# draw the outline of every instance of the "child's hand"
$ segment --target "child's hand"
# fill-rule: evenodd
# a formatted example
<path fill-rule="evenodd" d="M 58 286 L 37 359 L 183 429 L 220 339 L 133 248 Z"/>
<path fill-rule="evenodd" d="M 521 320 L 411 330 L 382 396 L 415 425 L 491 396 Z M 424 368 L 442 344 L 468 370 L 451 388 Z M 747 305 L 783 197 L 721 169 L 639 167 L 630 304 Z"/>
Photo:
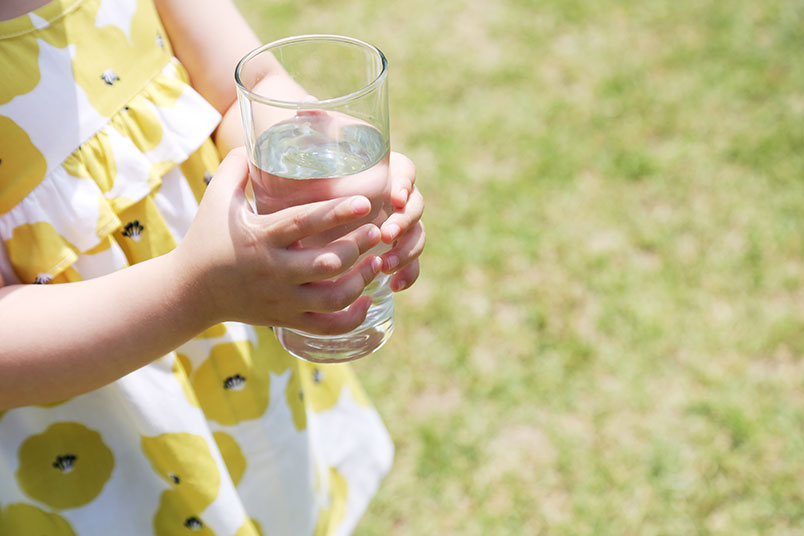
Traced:
<path fill-rule="evenodd" d="M 201 314 L 207 315 L 212 322 L 235 320 L 261 325 L 289 327 L 320 334 L 344 333 L 356 327 L 363 321 L 371 299 L 360 295 L 365 287 L 381 269 L 382 263 L 378 256 L 369 256 L 353 267 L 358 257 L 380 242 L 380 231 L 374 224 L 366 224 L 321 248 L 310 249 L 299 247 L 299 241 L 308 236 L 360 219 L 371 211 L 368 198 L 356 196 L 292 207 L 271 214 L 259 215 L 253 212 L 245 196 L 244 189 L 248 176 L 247 160 L 243 149 L 236 149 L 225 158 L 207 189 L 194 222 L 176 251 L 181 264 L 197 282 L 195 286 L 203 296 Z"/>
<path fill-rule="evenodd" d="M 393 152 L 390 156 L 389 172 L 391 183 L 391 199 L 396 211 L 382 224 L 381 230 L 383 243 L 394 243 L 394 247 L 382 256 L 384 273 L 395 273 L 390 282 L 391 290 L 396 291 L 403 290 L 411 286 L 419 276 L 419 257 L 423 250 L 425 242 L 424 226 L 420 219 L 423 213 L 424 203 L 422 195 L 415 186 L 416 172 L 414 164 L 406 156 Z"/>

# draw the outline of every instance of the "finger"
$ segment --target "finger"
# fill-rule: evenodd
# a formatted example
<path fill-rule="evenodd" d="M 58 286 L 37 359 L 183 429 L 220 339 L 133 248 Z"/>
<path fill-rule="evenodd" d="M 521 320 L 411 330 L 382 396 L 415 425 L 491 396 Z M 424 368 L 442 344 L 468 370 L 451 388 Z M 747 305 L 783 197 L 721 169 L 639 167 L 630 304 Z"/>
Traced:
<path fill-rule="evenodd" d="M 412 161 L 407 157 L 399 153 L 392 152 L 390 156 L 389 167 L 389 172 L 391 180 L 391 199 L 393 204 L 396 208 L 400 208 L 404 207 L 413 188 L 416 178 L 416 168 Z"/>
<path fill-rule="evenodd" d="M 301 321 L 302 325 L 298 328 L 311 333 L 322 335 L 333 335 L 346 333 L 355 329 L 365 320 L 368 310 L 372 302 L 371 298 L 367 296 L 363 296 L 353 303 L 348 309 L 331 313 L 319 313 L 313 312 L 303 313 Z"/>
<path fill-rule="evenodd" d="M 332 312 L 344 309 L 357 300 L 367 285 L 371 283 L 380 270 L 382 264 L 378 256 L 369 256 L 336 280 L 315 281 L 304 285 L 299 288 L 299 296 L 305 309 L 311 312 Z"/>
<path fill-rule="evenodd" d="M 424 224 L 420 221 L 397 241 L 394 247 L 390 250 L 382 255 L 383 263 L 383 271 L 386 273 L 391 273 L 396 271 L 405 266 L 420 256 L 424 248 L 426 240 L 426 234 L 424 228 Z"/>
<path fill-rule="evenodd" d="M 319 108 L 311 108 L 307 109 L 300 109 L 296 111 L 296 116 L 323 116 L 328 115 L 327 111 Z M 306 104 L 314 104 L 318 102 L 317 98 L 311 95 L 308 95 L 302 99 L 302 102 Z"/>
<path fill-rule="evenodd" d="M 358 260 L 359 256 L 368 251 L 380 242 L 380 231 L 374 224 L 366 224 L 322 248 L 302 248 L 294 247 L 292 251 L 288 252 L 286 262 L 290 265 L 292 273 L 299 274 L 296 283 L 305 283 L 335 277 L 350 268 Z"/>
<path fill-rule="evenodd" d="M 365 196 L 355 196 L 347 198 L 343 198 L 290 207 L 268 215 L 255 216 L 258 223 L 262 222 L 264 230 L 270 238 L 273 244 L 279 247 L 288 247 L 304 238 L 356 220 L 368 214 L 372 208 L 369 201 Z"/>
<path fill-rule="evenodd" d="M 323 117 L 329 114 L 323 109 L 319 109 L 301 109 L 296 111 L 296 117 L 308 116 Z M 314 100 L 310 102 L 318 102 Z"/>
<path fill-rule="evenodd" d="M 414 189 L 404 207 L 395 211 L 381 226 L 382 238 L 383 242 L 387 243 L 391 243 L 404 233 L 422 217 L 424 209 L 424 201 L 423 197 L 418 189 L 414 187 Z"/>
<path fill-rule="evenodd" d="M 209 185 L 209 189 L 227 188 L 232 189 L 244 190 L 248 177 L 248 158 L 244 147 L 233 148 L 220 163 Z"/>
<path fill-rule="evenodd" d="M 398 292 L 409 288 L 417 279 L 420 271 L 418 258 L 394 274 L 389 283 L 390 288 L 394 292 Z"/>

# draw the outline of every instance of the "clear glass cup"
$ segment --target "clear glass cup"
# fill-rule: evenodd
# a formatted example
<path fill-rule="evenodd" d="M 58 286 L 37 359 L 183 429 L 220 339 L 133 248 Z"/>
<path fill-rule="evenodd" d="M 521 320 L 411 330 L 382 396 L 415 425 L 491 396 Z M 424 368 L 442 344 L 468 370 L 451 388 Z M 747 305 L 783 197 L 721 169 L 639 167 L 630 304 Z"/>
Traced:
<path fill-rule="evenodd" d="M 370 214 L 358 222 L 304 239 L 302 246 L 320 246 L 368 222 L 381 225 L 392 212 L 388 171 L 390 143 L 388 113 L 387 60 L 378 48 L 357 39 L 333 35 L 307 35 L 287 38 L 264 45 L 246 55 L 236 67 L 235 77 L 256 208 L 261 213 L 270 213 L 291 206 L 356 194 L 367 196 L 373 205 Z M 388 276 L 380 273 L 364 292 L 373 299 L 366 320 L 356 329 L 343 335 L 323 336 L 287 328 L 274 328 L 275 335 L 284 348 L 294 356 L 313 362 L 341 362 L 359 358 L 378 350 L 391 336 L 394 326 L 394 304 Z M 366 254 L 382 254 L 389 246 L 381 244 Z M 291 78 L 271 76 L 284 69 Z"/>

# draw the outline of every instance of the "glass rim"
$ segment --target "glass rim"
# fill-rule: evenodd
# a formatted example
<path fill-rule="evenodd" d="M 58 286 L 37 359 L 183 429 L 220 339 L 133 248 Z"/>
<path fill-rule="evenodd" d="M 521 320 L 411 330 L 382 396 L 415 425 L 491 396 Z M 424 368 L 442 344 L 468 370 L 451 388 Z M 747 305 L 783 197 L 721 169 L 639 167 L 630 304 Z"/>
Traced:
<path fill-rule="evenodd" d="M 384 81 L 387 76 L 388 64 L 386 57 L 378 47 L 356 38 L 333 34 L 308 34 L 283 38 L 260 46 L 245 55 L 237 64 L 234 75 L 237 89 L 244 94 L 251 100 L 264 104 L 283 108 L 298 109 L 317 109 L 323 106 L 330 106 L 342 104 L 355 100 L 369 93 Z M 302 41 L 325 41 L 342 42 L 368 49 L 376 53 L 380 59 L 382 68 L 378 76 L 372 81 L 358 90 L 342 96 L 309 102 L 305 101 L 290 101 L 271 98 L 251 90 L 244 85 L 241 78 L 241 73 L 246 63 L 263 52 L 281 46 Z"/>

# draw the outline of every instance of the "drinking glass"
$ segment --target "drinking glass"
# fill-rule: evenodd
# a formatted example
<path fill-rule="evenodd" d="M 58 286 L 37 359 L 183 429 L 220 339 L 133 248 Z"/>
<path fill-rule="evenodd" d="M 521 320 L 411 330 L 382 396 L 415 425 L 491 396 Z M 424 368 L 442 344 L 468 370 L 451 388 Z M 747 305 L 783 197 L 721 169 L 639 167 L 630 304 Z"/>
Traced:
<path fill-rule="evenodd" d="M 387 60 L 379 49 L 358 39 L 334 35 L 307 35 L 287 38 L 264 45 L 247 54 L 236 67 L 235 76 L 256 207 L 259 213 L 270 213 L 291 206 L 350 195 L 365 195 L 371 202 L 371 213 L 358 222 L 307 238 L 301 246 L 321 246 L 368 222 L 380 225 L 392 212 L 388 171 L 390 141 L 389 136 L 387 80 Z M 388 275 L 380 274 L 363 291 L 373 299 L 366 318 L 358 328 L 344 335 L 322 336 L 287 328 L 273 328 L 280 345 L 294 356 L 313 362 L 336 362 L 353 360 L 375 352 L 389 339 L 394 327 L 394 304 Z M 366 254 L 382 254 L 389 247 L 382 243 Z"/>

